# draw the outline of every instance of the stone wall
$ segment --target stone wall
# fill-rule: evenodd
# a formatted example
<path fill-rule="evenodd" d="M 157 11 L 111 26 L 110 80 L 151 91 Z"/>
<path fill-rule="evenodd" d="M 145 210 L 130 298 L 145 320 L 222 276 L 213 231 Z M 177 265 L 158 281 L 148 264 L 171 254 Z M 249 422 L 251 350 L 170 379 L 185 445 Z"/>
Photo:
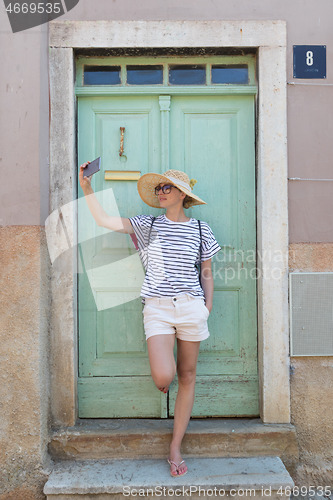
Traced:
<path fill-rule="evenodd" d="M 0 228 L 0 329 L 1 333 L 0 354 L 1 377 L 0 390 L 0 500 L 24 500 L 44 498 L 42 494 L 42 487 L 45 481 L 47 471 L 48 407 L 49 391 L 47 346 L 48 342 L 48 318 L 50 307 L 49 302 L 47 260 L 44 231 L 38 226 L 9 226 Z"/>
<path fill-rule="evenodd" d="M 333 375 L 333 357 L 292 357 L 291 362 L 291 423 L 296 426 L 300 456 L 300 462 L 295 479 L 299 485 L 333 486 Z M 333 272 L 333 244 L 326 243 L 290 244 L 289 263 L 290 271 L 307 272 Z"/>

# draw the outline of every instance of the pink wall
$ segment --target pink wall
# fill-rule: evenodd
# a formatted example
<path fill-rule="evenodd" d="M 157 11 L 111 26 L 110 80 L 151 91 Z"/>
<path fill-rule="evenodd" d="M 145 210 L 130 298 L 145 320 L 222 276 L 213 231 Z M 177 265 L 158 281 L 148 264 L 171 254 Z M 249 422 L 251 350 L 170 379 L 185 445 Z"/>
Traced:
<path fill-rule="evenodd" d="M 331 164 L 333 156 L 332 123 L 333 85 L 332 69 L 333 65 L 333 34 L 331 21 L 333 17 L 333 3 L 329 0 L 292 0 L 259 0 L 231 2 L 226 0 L 156 0 L 97 0 L 80 0 L 79 4 L 62 19 L 81 20 L 110 20 L 125 19 L 164 20 L 169 19 L 202 20 L 282 19 L 287 21 L 288 43 L 287 81 L 307 82 L 313 85 L 288 86 L 288 129 L 289 177 L 333 179 Z M 0 93 L 1 116 L 0 121 L 0 164 L 3 171 L 0 198 L 0 225 L 43 225 L 48 213 L 48 120 L 47 25 L 12 35 L 3 5 L 0 20 L 0 44 L 7 49 L 1 52 L 0 61 L 2 70 Z M 332 208 L 333 182 L 289 181 L 289 210 L 290 242 L 333 242 L 333 212 Z M 327 44 L 327 80 L 292 80 L 292 48 L 293 44 Z"/>

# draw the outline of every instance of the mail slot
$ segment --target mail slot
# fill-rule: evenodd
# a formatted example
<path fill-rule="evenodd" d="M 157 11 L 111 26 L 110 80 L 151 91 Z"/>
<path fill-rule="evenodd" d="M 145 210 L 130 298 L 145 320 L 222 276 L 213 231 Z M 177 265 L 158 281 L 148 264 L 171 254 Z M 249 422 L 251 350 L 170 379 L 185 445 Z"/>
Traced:
<path fill-rule="evenodd" d="M 108 181 L 124 180 L 127 181 L 137 181 L 140 177 L 142 172 L 138 171 L 127 171 L 107 170 L 103 173 L 105 173 L 105 180 Z"/>

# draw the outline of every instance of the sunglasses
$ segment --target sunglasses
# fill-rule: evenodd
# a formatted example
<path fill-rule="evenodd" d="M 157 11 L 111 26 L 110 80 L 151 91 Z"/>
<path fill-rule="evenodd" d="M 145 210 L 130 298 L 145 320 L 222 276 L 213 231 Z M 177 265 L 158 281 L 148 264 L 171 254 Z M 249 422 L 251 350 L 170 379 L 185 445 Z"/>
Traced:
<path fill-rule="evenodd" d="M 159 185 L 155 187 L 155 193 L 156 197 L 158 194 L 161 189 L 163 194 L 168 194 L 170 193 L 172 188 L 174 188 L 179 189 L 175 186 L 170 184 L 164 184 L 163 186 Z"/>

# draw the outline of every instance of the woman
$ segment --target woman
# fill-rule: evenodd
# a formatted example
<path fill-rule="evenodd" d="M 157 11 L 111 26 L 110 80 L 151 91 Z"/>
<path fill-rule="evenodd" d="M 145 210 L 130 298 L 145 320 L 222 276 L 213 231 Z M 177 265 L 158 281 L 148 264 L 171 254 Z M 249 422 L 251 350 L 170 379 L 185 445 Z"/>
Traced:
<path fill-rule="evenodd" d="M 91 177 L 84 177 L 84 170 L 89 162 L 80 166 L 79 180 L 91 212 L 99 226 L 130 234 L 135 234 L 143 263 L 146 269 L 146 275 L 141 291 L 141 295 L 145 304 L 143 311 L 151 374 L 155 384 L 160 391 L 166 393 L 177 372 L 178 378 L 178 392 L 175 404 L 173 437 L 170 446 L 169 462 L 171 475 L 179 477 L 187 473 L 187 466 L 181 456 L 181 444 L 187 428 L 194 402 L 196 369 L 200 343 L 209 337 L 207 320 L 212 308 L 214 286 L 210 259 L 221 249 L 207 223 L 186 216 L 183 208 L 206 203 L 192 193 L 189 178 L 184 172 L 169 170 L 162 175 L 153 173 L 143 175 L 138 182 L 138 190 L 142 200 L 150 206 L 166 209 L 166 213 L 155 218 L 151 216 L 141 215 L 129 218 L 112 217 L 105 212 L 93 194 L 91 186 Z M 177 338 L 177 366 L 173 354 L 175 338 Z M 200 278 L 195 267 L 201 261 Z"/>

